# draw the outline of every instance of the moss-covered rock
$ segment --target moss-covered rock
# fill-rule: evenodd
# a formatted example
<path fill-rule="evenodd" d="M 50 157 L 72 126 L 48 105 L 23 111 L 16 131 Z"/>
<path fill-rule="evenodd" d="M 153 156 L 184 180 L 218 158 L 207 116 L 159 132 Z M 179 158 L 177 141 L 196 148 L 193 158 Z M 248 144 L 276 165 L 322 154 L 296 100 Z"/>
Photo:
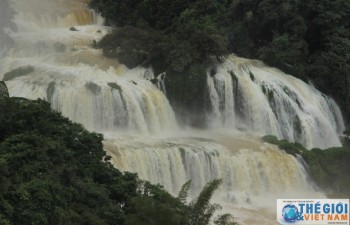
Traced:
<path fill-rule="evenodd" d="M 249 73 L 250 77 L 253 82 L 255 81 L 255 78 L 252 72 L 250 70 Z"/>
<path fill-rule="evenodd" d="M 31 73 L 34 72 L 34 68 L 31 66 L 23 66 L 10 71 L 4 74 L 3 81 L 6 81 L 14 79 L 18 77 L 26 75 Z"/>
<path fill-rule="evenodd" d="M 238 79 L 233 70 L 229 70 L 231 71 L 228 71 L 231 77 L 232 81 L 238 81 Z"/>
<path fill-rule="evenodd" d="M 119 91 L 120 93 L 122 91 L 121 87 L 116 83 L 108 83 L 108 87 L 109 86 L 113 89 L 115 89 Z"/>
<path fill-rule="evenodd" d="M 78 29 L 74 27 L 70 27 L 69 30 L 72 31 L 80 31 Z"/>
<path fill-rule="evenodd" d="M 86 85 L 87 89 L 91 91 L 92 93 L 96 94 L 100 92 L 101 92 L 101 87 L 95 83 L 93 82 L 90 82 L 86 83 Z M 113 87 L 113 84 L 112 85 Z"/>

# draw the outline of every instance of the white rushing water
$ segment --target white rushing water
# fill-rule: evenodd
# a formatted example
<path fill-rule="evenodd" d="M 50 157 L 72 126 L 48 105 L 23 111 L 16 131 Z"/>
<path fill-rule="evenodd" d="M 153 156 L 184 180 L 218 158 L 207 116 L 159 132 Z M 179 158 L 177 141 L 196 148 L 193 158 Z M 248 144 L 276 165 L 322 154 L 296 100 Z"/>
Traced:
<path fill-rule="evenodd" d="M 152 78 L 153 74 L 151 69 L 138 68 L 130 70 L 114 61 L 103 58 L 101 51 L 90 47 L 94 40 L 98 40 L 106 34 L 108 28 L 101 26 L 101 19 L 86 8 L 86 4 L 81 1 L 64 2 L 51 0 L 47 1 L 12 1 L 17 12 L 14 21 L 19 31 L 10 34 L 15 41 L 15 47 L 2 61 L 0 73 L 0 78 L 7 72 L 20 68 L 32 68 L 31 73 L 12 79 L 5 76 L 6 83 L 12 96 L 23 97 L 33 99 L 41 98 L 51 102 L 53 108 L 61 112 L 72 120 L 83 124 L 87 129 L 102 132 L 117 131 L 137 131 L 143 133 L 155 133 L 163 130 L 176 128 L 175 116 L 165 96 L 151 82 L 144 79 L 144 77 Z M 73 31 L 69 28 L 73 27 L 78 31 Z M 40 9 L 40 14 L 35 12 Z M 39 9 L 35 8 L 40 5 Z"/>
<path fill-rule="evenodd" d="M 301 162 L 294 157 L 285 153 L 273 145 L 262 143 L 257 139 L 252 137 L 242 137 L 238 134 L 234 136 L 217 132 L 200 132 L 194 133 L 190 132 L 177 137 L 167 138 L 123 137 L 105 140 L 104 147 L 112 158 L 112 163 L 122 170 L 138 173 L 139 177 L 155 183 L 160 183 L 171 193 L 175 195 L 179 192 L 181 186 L 189 180 L 192 182 L 191 197 L 197 196 L 202 187 L 211 180 L 219 178 L 223 179 L 223 184 L 213 199 L 224 206 L 224 212 L 232 213 L 241 224 L 276 224 L 274 211 L 277 198 L 298 198 L 325 197 L 314 189 Z"/>
<path fill-rule="evenodd" d="M 261 143 L 257 140 L 240 137 L 233 138 L 220 133 L 198 133 L 193 136 L 189 135 L 173 138 L 147 138 L 139 137 L 127 138 L 123 137 L 105 141 L 105 148 L 112 157 L 112 161 L 122 170 L 127 171 L 137 172 L 141 178 L 149 180 L 153 183 L 162 183 L 172 194 L 177 194 L 183 184 L 188 180 L 192 180 L 192 195 L 196 195 L 201 188 L 208 182 L 216 178 L 224 178 L 222 190 L 231 202 L 242 204 L 250 203 L 262 206 L 267 202 L 261 202 L 260 198 L 266 194 L 285 194 L 290 191 L 306 193 L 313 190 L 307 179 L 306 174 L 301 163 L 294 157 L 285 153 L 272 144 Z"/>
<path fill-rule="evenodd" d="M 212 107 L 212 111 L 209 116 L 210 126 L 238 129 L 246 129 L 262 135 L 267 134 L 271 134 L 288 140 L 292 142 L 298 142 L 304 145 L 308 148 L 318 147 L 319 148 L 326 148 L 334 146 L 341 146 L 339 136 L 344 130 L 344 122 L 339 108 L 335 102 L 330 98 L 321 93 L 313 87 L 294 77 L 285 74 L 281 71 L 274 68 L 267 67 L 260 62 L 241 58 L 231 55 L 223 64 L 218 66 L 215 76 L 208 75 L 208 88 Z"/>
<path fill-rule="evenodd" d="M 110 28 L 102 26 L 103 19 L 89 10 L 84 0 L 67 1 L 55 0 L 10 0 L 11 4 L 17 13 L 13 19 L 18 31 L 8 32 L 14 41 L 14 47 L 5 54 L 0 54 L 0 79 L 5 79 L 11 96 L 33 99 L 41 98 L 51 102 L 52 107 L 71 119 L 84 125 L 87 129 L 105 134 L 104 146 L 116 167 L 123 171 L 137 172 L 141 178 L 164 185 L 167 190 L 175 195 L 186 181 L 192 179 L 191 197 L 195 196 L 207 182 L 215 178 L 223 178 L 223 184 L 215 199 L 223 204 L 226 211 L 234 214 L 242 224 L 276 224 L 274 212 L 275 198 L 319 197 L 307 176 L 302 162 L 280 150 L 275 146 L 261 143 L 259 139 L 233 130 L 241 128 L 261 134 L 274 134 L 279 137 L 301 142 L 309 147 L 321 147 L 336 146 L 340 144 L 337 134 L 344 128 L 340 112 L 335 102 L 303 82 L 274 69 L 265 67 L 261 63 L 232 56 L 223 64 L 218 66 L 216 74 L 212 77 L 208 74 L 208 86 L 212 108 L 209 119 L 212 127 L 209 131 L 190 131 L 180 130 L 177 126 L 174 113 L 164 93 L 166 88 L 161 81 L 159 89 L 148 80 L 154 76 L 151 69 L 141 68 L 129 69 L 114 60 L 104 58 L 101 51 L 91 47 L 93 40 L 97 41 L 107 33 Z M 7 73 L 19 68 L 27 73 L 19 73 L 15 76 Z M 73 26 L 77 31 L 69 30 Z"/>

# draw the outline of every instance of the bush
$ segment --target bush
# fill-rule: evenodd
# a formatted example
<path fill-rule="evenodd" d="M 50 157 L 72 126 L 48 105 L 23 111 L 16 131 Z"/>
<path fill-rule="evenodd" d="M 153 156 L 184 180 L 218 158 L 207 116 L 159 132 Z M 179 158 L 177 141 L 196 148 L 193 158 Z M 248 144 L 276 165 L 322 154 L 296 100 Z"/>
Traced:
<path fill-rule="evenodd" d="M 341 147 L 339 148 L 332 148 L 324 150 L 317 149 L 313 149 L 310 151 L 304 151 L 302 155 L 304 159 L 308 164 L 310 173 L 317 184 L 326 191 L 330 194 L 336 194 L 345 197 L 349 196 L 350 192 L 350 178 L 349 174 L 350 168 L 349 162 L 350 158 L 350 147 Z"/>
<path fill-rule="evenodd" d="M 263 136 L 262 139 L 265 143 L 266 142 L 276 145 L 281 149 L 286 151 L 286 153 L 296 156 L 298 154 L 300 155 L 302 152 L 306 150 L 300 143 L 291 143 L 286 140 L 278 140 L 276 136 L 270 135 L 265 135 L 267 136 Z"/>
<path fill-rule="evenodd" d="M 273 144 L 278 145 L 279 141 L 276 136 L 270 135 L 265 135 L 267 136 L 263 136 L 262 139 L 263 141 L 269 143 Z"/>

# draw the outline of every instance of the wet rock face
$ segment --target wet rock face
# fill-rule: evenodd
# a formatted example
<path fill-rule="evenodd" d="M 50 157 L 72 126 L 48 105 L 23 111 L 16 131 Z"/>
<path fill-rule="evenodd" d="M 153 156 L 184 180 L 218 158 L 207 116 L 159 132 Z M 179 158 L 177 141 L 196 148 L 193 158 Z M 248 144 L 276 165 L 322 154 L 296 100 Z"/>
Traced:
<path fill-rule="evenodd" d="M 0 101 L 4 99 L 5 98 L 9 97 L 9 95 L 7 87 L 4 81 L 0 81 Z"/>

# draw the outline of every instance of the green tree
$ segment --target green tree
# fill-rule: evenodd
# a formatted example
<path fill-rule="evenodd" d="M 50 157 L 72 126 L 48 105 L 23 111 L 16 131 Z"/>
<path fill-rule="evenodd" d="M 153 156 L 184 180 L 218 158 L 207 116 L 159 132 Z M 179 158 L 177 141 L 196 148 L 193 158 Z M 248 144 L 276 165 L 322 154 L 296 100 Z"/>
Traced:
<path fill-rule="evenodd" d="M 103 138 L 101 134 L 91 133 L 86 130 L 80 125 L 72 122 L 58 113 L 51 110 L 49 103 L 42 100 L 32 101 L 20 98 L 5 98 L 0 101 L 0 110 L 0 224 L 8 225 L 64 225 L 68 224 L 81 225 L 140 225 L 145 224 L 160 225 L 167 224 L 172 225 L 195 224 L 190 222 L 190 218 L 196 218 L 196 224 L 207 224 L 211 217 L 214 209 L 218 207 L 210 204 L 209 200 L 220 182 L 214 181 L 208 184 L 195 202 L 187 205 L 186 198 L 190 183 L 185 184 L 182 193 L 178 198 L 172 196 L 159 185 L 153 185 L 148 182 L 139 180 L 136 174 L 122 173 L 109 162 L 110 158 L 103 149 L 102 142 Z"/>
<path fill-rule="evenodd" d="M 215 190 L 221 185 L 222 181 L 223 180 L 213 180 L 206 185 L 196 199 L 190 203 L 189 220 L 189 225 L 208 225 L 213 215 L 216 210 L 220 209 L 220 206 L 216 204 L 211 204 L 210 201 L 213 195 Z"/>

